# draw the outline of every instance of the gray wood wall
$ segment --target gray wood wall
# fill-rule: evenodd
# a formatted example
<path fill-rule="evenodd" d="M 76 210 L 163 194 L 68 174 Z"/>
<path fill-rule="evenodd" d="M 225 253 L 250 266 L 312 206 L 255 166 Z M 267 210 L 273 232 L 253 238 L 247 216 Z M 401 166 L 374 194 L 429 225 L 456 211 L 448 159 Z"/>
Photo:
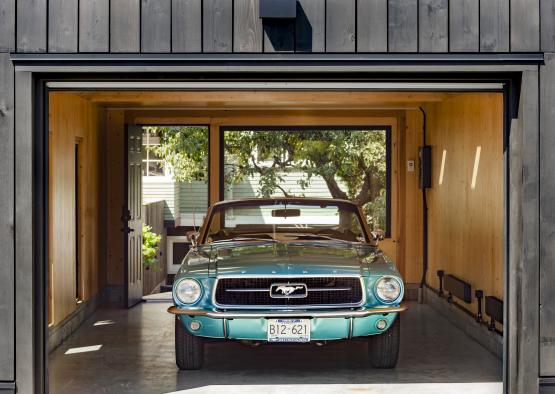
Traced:
<path fill-rule="evenodd" d="M 539 290 L 540 318 L 540 375 L 555 376 L 555 293 L 552 283 L 555 279 L 555 102 L 555 55 L 548 52 L 555 52 L 555 0 L 298 0 L 298 18 L 292 22 L 264 23 L 258 18 L 258 0 L 0 0 L 0 178 L 0 237 L 2 241 L 0 267 L 0 381 L 11 381 L 15 378 L 14 310 L 15 306 L 14 287 L 14 233 L 26 231 L 25 220 L 15 225 L 14 194 L 18 184 L 13 172 L 29 175 L 30 171 L 23 157 L 19 162 L 19 167 L 15 168 L 14 147 L 26 140 L 14 134 L 15 74 L 8 52 L 33 53 L 180 53 L 245 52 L 252 53 L 275 52 L 443 53 L 454 52 L 546 52 L 546 64 L 539 71 L 540 172 L 539 195 L 539 240 L 529 239 L 540 244 Z M 18 217 L 25 218 L 30 209 L 22 210 Z M 28 339 L 18 335 L 22 344 Z M 23 351 L 30 352 L 28 345 Z"/>
<path fill-rule="evenodd" d="M 8 40 L 17 52 L 49 52 L 53 53 L 94 52 L 160 53 L 237 52 L 261 53 L 278 51 L 299 52 L 518 52 L 555 51 L 555 0 L 298 0 L 296 21 L 278 23 L 260 21 L 257 0 L 1 0 L 0 5 L 0 44 Z"/>

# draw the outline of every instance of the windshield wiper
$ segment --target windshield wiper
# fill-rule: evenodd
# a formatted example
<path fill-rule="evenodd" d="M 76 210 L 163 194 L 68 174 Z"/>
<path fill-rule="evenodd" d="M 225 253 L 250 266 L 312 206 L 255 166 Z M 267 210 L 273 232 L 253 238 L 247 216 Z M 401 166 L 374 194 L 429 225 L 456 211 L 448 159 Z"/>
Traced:
<path fill-rule="evenodd" d="M 276 240 L 271 238 L 266 238 L 246 237 L 233 237 L 235 238 L 224 239 L 222 240 L 212 241 L 212 244 L 219 243 L 235 242 L 240 241 L 253 241 L 264 242 L 272 243 L 276 243 L 280 242 Z"/>

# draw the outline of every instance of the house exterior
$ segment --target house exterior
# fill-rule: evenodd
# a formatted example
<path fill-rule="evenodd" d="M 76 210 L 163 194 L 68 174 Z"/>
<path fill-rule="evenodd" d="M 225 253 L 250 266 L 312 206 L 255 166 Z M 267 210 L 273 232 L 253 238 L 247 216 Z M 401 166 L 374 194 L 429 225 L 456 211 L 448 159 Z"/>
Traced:
<path fill-rule="evenodd" d="M 510 81 L 512 101 L 507 102 L 507 130 L 504 169 L 507 176 L 505 216 L 506 227 L 507 327 L 505 343 L 505 389 L 512 393 L 552 392 L 555 381 L 555 250 L 555 73 L 555 0 L 297 0 L 295 18 L 277 21 L 259 17 L 259 0 L 1 0 L 0 5 L 0 134 L 4 140 L 0 147 L 0 256 L 0 392 L 39 393 L 47 391 L 45 338 L 47 333 L 45 253 L 46 194 L 47 130 L 43 129 L 46 110 L 42 101 L 48 81 L 117 88 L 119 82 L 156 81 L 226 81 L 240 85 L 244 81 L 326 81 L 340 84 L 344 81 L 391 81 L 410 82 L 498 80 Z M 179 201 L 187 187 L 161 182 L 153 194 L 168 195 L 167 217 L 190 210 Z"/>

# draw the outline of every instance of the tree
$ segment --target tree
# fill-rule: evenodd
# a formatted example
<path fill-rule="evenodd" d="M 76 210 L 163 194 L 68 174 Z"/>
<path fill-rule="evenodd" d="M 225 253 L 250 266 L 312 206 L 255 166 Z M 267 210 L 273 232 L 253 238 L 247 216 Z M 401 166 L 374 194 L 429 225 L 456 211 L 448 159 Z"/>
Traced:
<path fill-rule="evenodd" d="M 322 177 L 332 197 L 351 200 L 363 208 L 370 222 L 374 227 L 383 229 L 385 225 L 386 155 L 386 134 L 384 130 L 344 130 L 244 131 L 225 131 L 225 185 L 237 184 L 252 176 L 259 175 L 258 193 L 261 197 L 268 197 L 279 193 L 289 197 L 292 192 L 283 187 L 287 174 L 293 171 L 307 174 L 298 183 L 302 190 L 308 189 L 314 177 Z M 206 180 L 208 140 L 206 128 L 190 127 L 162 127 L 157 129 L 161 136 L 161 145 L 155 148 L 155 152 L 171 166 L 175 180 L 183 182 L 190 182 L 194 180 Z"/>

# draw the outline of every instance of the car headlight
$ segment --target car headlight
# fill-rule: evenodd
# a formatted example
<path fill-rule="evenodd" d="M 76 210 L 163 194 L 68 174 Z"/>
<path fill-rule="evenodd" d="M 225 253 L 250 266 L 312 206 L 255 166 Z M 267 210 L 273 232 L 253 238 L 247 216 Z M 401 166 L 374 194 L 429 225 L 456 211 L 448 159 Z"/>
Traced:
<path fill-rule="evenodd" d="M 202 291 L 201 286 L 197 280 L 191 279 L 182 279 L 177 285 L 175 291 L 176 296 L 178 300 L 184 304 L 192 304 L 198 301 L 201 295 Z"/>
<path fill-rule="evenodd" d="M 391 277 L 383 277 L 376 282 L 375 288 L 375 292 L 377 296 L 381 301 L 386 302 L 392 302 L 396 300 L 400 296 L 401 290 L 401 285 L 399 281 L 395 278 Z"/>

